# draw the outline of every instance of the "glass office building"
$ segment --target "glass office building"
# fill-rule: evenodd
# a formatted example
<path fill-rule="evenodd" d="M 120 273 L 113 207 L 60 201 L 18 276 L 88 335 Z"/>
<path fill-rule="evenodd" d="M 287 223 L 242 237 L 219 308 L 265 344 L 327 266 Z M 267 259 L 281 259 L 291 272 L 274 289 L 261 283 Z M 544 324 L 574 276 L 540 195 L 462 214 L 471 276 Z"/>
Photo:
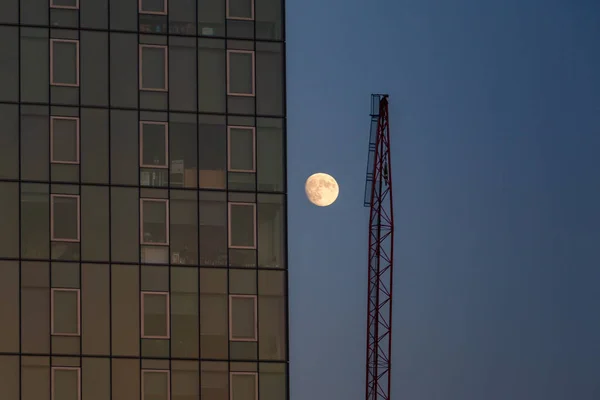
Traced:
<path fill-rule="evenodd" d="M 0 5 L 0 400 L 281 400 L 288 399 L 285 126 L 284 8 L 282 0 L 1 0 Z"/>

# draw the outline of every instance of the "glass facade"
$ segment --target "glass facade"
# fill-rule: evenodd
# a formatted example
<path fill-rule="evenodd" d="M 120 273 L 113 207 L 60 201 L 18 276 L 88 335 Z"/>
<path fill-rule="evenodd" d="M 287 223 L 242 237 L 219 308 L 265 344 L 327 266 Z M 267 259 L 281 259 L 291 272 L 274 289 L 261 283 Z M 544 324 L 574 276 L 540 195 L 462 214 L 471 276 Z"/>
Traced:
<path fill-rule="evenodd" d="M 4 0 L 0 1 L 0 253 L 0 400 L 283 400 L 288 398 L 288 354 L 286 201 L 284 0 Z"/>

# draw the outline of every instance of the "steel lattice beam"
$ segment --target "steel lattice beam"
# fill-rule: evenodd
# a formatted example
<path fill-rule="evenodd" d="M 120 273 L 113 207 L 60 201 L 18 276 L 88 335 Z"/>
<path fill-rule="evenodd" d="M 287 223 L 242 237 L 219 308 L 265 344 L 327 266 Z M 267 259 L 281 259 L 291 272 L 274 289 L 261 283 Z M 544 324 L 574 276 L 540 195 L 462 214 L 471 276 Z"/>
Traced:
<path fill-rule="evenodd" d="M 392 303 L 393 257 L 394 227 L 392 193 L 392 176 L 390 150 L 390 139 L 387 95 L 372 95 L 372 119 L 369 149 L 369 164 L 367 168 L 367 183 L 364 203 L 370 207 L 369 229 L 367 338 L 366 371 L 366 400 L 389 400 L 391 385 Z"/>

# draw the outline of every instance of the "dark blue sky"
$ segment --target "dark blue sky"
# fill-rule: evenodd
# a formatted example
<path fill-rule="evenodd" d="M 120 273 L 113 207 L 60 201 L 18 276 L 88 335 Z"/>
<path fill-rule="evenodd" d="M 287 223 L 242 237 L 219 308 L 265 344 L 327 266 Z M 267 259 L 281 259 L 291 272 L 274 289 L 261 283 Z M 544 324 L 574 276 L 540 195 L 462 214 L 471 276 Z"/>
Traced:
<path fill-rule="evenodd" d="M 369 121 L 369 97 L 372 92 L 390 93 L 397 248 L 394 314 L 393 398 L 416 400 L 598 400 L 600 390 L 600 1 L 588 0 L 288 0 L 288 11 L 289 222 L 292 400 L 362 399 L 364 395 L 367 209 L 362 207 Z M 304 179 L 318 170 L 336 176 L 342 190 L 337 203 L 327 209 L 310 206 L 303 193 Z"/>

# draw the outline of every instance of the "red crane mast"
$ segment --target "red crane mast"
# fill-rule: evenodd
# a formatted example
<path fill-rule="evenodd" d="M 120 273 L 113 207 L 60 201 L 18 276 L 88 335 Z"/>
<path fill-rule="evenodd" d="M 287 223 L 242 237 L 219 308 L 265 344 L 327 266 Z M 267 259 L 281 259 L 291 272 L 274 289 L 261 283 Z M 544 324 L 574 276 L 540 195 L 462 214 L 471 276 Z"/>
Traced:
<path fill-rule="evenodd" d="M 392 304 L 394 231 L 390 143 L 388 104 L 388 94 L 372 94 L 371 99 L 371 122 L 364 206 L 370 208 L 369 226 L 368 263 L 367 341 L 366 366 L 366 400 L 389 400 L 391 384 Z"/>

